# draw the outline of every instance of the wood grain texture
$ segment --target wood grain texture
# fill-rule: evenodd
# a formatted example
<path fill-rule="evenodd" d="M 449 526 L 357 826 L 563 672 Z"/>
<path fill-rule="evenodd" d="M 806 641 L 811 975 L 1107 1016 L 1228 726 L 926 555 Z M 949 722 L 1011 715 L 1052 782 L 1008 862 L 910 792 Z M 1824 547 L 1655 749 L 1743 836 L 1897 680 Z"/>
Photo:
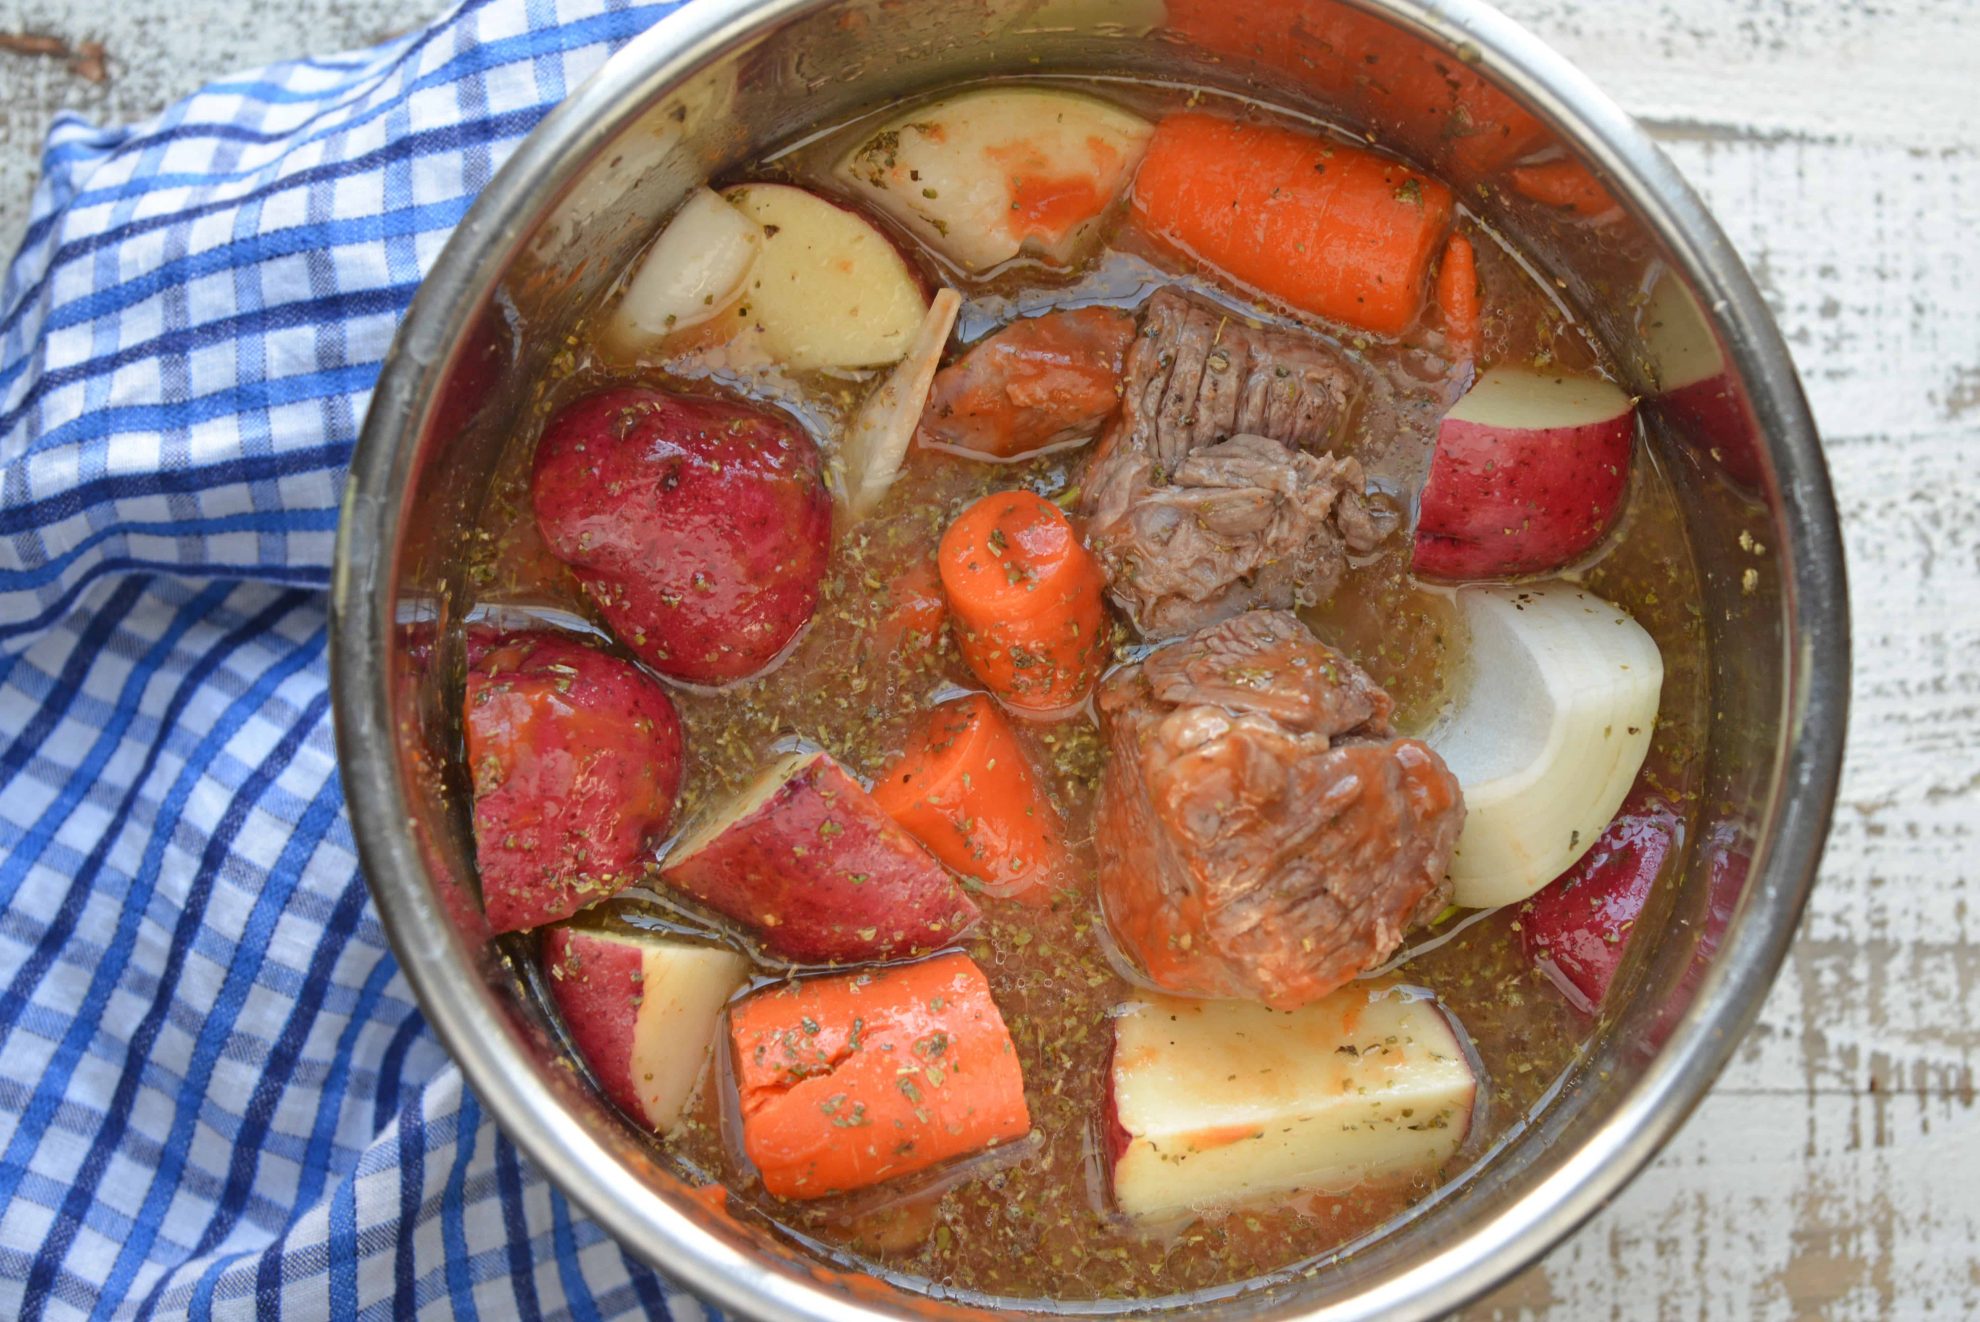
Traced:
<path fill-rule="evenodd" d="M 1964 1317 L 1980 1314 L 1980 1116 L 1974 1102 L 1980 1043 L 1980 863 L 1980 343 L 1980 12 L 1971 0 L 1502 0 L 1507 11 L 1564 52 L 1649 125 L 1718 215 L 1787 331 L 1824 435 L 1845 523 L 1855 625 L 1854 707 L 1842 801 L 1814 901 L 1787 970 L 1727 1074 L 1661 1159 L 1589 1227 L 1473 1311 L 1477 1317 L 1594 1318 Z M 143 116 L 199 81 L 266 59 L 364 43 L 415 20 L 404 0 L 299 0 L 252 6 L 197 0 L 0 0 L 0 30 L 105 42 L 110 81 L 92 85 L 57 57 L 0 54 L 0 246 L 9 250 L 24 221 L 35 152 L 51 112 L 67 107 L 108 122 Z"/>

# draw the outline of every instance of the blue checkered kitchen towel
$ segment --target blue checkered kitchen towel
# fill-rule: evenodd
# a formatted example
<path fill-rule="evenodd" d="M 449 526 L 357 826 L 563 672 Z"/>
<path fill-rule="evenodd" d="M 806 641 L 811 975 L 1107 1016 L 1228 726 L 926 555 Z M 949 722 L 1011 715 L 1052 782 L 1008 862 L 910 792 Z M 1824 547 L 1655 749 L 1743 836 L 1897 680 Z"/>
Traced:
<path fill-rule="evenodd" d="M 432 25 L 370 52 L 279 65 L 213 85 L 138 128 L 100 129 L 67 117 L 53 126 L 28 234 L 0 295 L 0 1317 L 572 1317 L 700 1315 L 560 1197 L 491 1126 L 416 1010 L 361 882 L 335 764 L 327 689 L 325 594 L 343 472 L 380 362 L 417 282 L 480 187 L 546 109 L 668 6 L 593 0 L 469 0 Z"/>

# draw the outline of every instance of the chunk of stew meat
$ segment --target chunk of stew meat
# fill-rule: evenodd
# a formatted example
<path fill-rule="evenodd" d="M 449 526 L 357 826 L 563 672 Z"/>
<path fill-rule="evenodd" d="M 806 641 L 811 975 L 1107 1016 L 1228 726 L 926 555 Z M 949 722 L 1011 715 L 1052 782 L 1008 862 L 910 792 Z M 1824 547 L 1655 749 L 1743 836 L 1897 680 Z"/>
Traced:
<path fill-rule="evenodd" d="M 1123 358 L 1136 332 L 1134 317 L 1110 307 L 1061 309 L 1012 322 L 979 341 L 935 377 L 918 430 L 919 444 L 985 459 L 1012 460 L 1095 436 L 1118 406 Z"/>
<path fill-rule="evenodd" d="M 1343 427 L 1361 386 L 1355 372 L 1320 340 L 1288 329 L 1253 326 L 1215 303 L 1169 288 L 1152 295 L 1127 360 L 1121 409 L 1096 450 L 1083 482 L 1090 545 L 1107 571 L 1113 594 L 1146 636 L 1182 634 L 1255 607 L 1284 608 L 1326 600 L 1342 575 L 1347 553 L 1371 550 L 1384 531 L 1364 501 L 1364 477 L 1359 461 L 1320 452 Z"/>
<path fill-rule="evenodd" d="M 1458 781 L 1427 745 L 1392 733 L 1390 699 L 1355 663 L 1318 641 L 1290 612 L 1252 611 L 1214 625 L 1111 674 L 1100 690 L 1099 707 L 1111 754 L 1101 784 L 1096 833 L 1102 906 L 1116 940 L 1158 986 L 1177 993 L 1254 999 L 1285 1010 L 1313 1002 L 1390 956 L 1409 929 L 1434 917 L 1450 900 L 1446 870 L 1465 815 Z"/>

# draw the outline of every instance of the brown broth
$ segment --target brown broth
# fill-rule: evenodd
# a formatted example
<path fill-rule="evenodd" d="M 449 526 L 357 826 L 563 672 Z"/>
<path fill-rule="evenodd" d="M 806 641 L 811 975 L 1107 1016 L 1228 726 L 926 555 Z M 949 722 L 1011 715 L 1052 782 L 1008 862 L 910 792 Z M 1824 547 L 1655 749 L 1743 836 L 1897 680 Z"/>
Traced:
<path fill-rule="evenodd" d="M 727 1184 L 737 1205 L 845 1264 L 972 1296 L 1132 1299 L 1228 1285 L 1279 1272 L 1322 1270 L 1327 1254 L 1385 1225 L 1517 1131 L 1543 1106 L 1585 1044 L 1591 1029 L 1523 960 L 1515 908 L 1495 912 L 1408 963 L 1397 976 L 1433 991 L 1469 1036 L 1485 1073 L 1478 1114 L 1462 1150 L 1433 1178 L 1210 1215 L 1177 1229 L 1139 1230 L 1110 1211 L 1096 1145 L 1113 1008 L 1139 990 L 1111 961 L 1091 896 L 1093 796 L 1103 750 L 1092 719 L 1019 727 L 1049 779 L 1086 872 L 1089 892 L 1046 912 L 984 899 L 985 921 L 963 945 L 984 969 L 1019 1050 L 1035 1129 L 1028 1140 L 958 1168 L 836 1201 L 792 1205 L 767 1196 L 741 1152 L 722 1055 L 705 1078 L 686 1131 L 663 1147 L 683 1172 Z M 975 497 L 1019 484 L 1069 504 L 1083 457 L 1078 451 L 1014 465 L 979 464 L 918 450 L 878 511 L 855 527 L 839 526 L 821 606 L 810 630 L 774 672 L 715 694 L 676 688 L 690 756 L 681 820 L 742 785 L 778 741 L 808 740 L 870 778 L 891 759 L 916 717 L 946 688 L 974 686 L 946 635 L 899 655 L 871 646 L 890 578 L 931 557 L 942 528 Z M 581 330 L 499 476 L 473 581 L 483 600 L 587 611 L 569 575 L 543 551 L 528 513 L 526 475 L 535 433 L 556 405 L 612 381 L 740 393 L 792 409 L 826 449 L 873 376 L 751 374 L 707 352 L 661 362 L 622 362 Z M 1704 741 L 1704 654 L 1695 576 L 1675 496 L 1648 447 L 1640 443 L 1620 528 L 1576 576 L 1635 616 L 1661 645 L 1667 670 L 1661 713 L 1644 778 L 1689 813 Z M 1446 595 L 1418 586 L 1409 575 L 1407 537 L 1399 534 L 1350 570 L 1334 597 L 1306 615 L 1318 634 L 1357 659 L 1396 697 L 1404 731 L 1422 730 L 1437 715 L 1464 663 L 1464 639 Z M 1424 479 L 1437 420 L 1464 385 L 1422 329 L 1393 342 L 1315 327 L 1368 366 L 1374 385 L 1338 447 L 1361 458 L 1381 499 L 1401 516 Z M 921 254 L 922 266 L 966 296 L 958 334 L 970 340 L 1014 316 L 1093 302 L 1132 306 L 1164 282 L 1200 290 L 1251 316 L 1273 313 L 1115 232 L 1094 260 L 1068 274 L 1018 268 L 973 281 Z M 1603 356 L 1574 317 L 1491 230 L 1467 214 L 1485 293 L 1487 362 L 1521 361 L 1604 372 Z M 824 188 L 825 169 L 857 129 L 849 127 L 736 172 L 735 180 L 781 178 Z M 587 912 L 583 924 L 702 927 L 705 920 L 642 887 Z M 1185 93 L 1106 82 L 1093 90 L 1154 116 Z M 720 938 L 747 947 L 739 934 L 708 927 Z M 1257 107 L 1229 101 L 1233 113 L 1263 114 Z M 765 963 L 766 981 L 788 972 Z"/>

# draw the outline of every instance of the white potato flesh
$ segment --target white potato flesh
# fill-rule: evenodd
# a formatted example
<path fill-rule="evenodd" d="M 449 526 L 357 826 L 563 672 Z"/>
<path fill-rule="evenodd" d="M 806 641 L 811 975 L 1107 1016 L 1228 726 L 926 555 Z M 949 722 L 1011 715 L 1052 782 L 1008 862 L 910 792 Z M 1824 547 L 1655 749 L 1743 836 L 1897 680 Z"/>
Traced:
<path fill-rule="evenodd" d="M 970 91 L 906 113 L 866 135 L 836 167 L 837 176 L 931 247 L 970 272 L 992 268 L 1026 251 L 1058 265 L 1073 260 L 1133 175 L 1152 131 L 1149 123 L 1095 97 L 1034 87 Z"/>
<path fill-rule="evenodd" d="M 890 365 L 905 355 L 928 308 L 921 282 L 891 242 L 863 217 L 815 194 L 789 185 L 747 184 L 731 188 L 723 195 L 744 215 L 761 227 L 765 241 L 737 310 L 737 336 L 753 339 L 765 357 L 797 370 L 869 368 Z"/>
<path fill-rule="evenodd" d="M 863 402 L 846 433 L 840 453 L 848 511 L 855 520 L 870 512 L 898 477 L 904 457 L 922 415 L 943 352 L 961 306 L 960 295 L 953 289 L 938 290 L 907 354 Z"/>
<path fill-rule="evenodd" d="M 1113 1168 L 1114 1195 L 1121 1212 L 1138 1219 L 1161 1220 L 1297 1192 L 1342 1193 L 1364 1184 L 1434 1170 L 1454 1155 L 1469 1130 L 1477 1080 L 1450 1020 L 1433 1000 L 1402 987 L 1354 984 L 1297 1011 L 1279 1012 L 1253 1002 L 1152 997 L 1130 1003 L 1116 1019 L 1112 1082 L 1115 1117 L 1128 1139 Z"/>
<path fill-rule="evenodd" d="M 615 307 L 610 332 L 620 345 L 635 350 L 730 312 L 742 295 L 763 244 L 763 228 L 714 192 L 698 187 L 646 252 Z"/>
<path fill-rule="evenodd" d="M 668 867 L 677 867 L 703 851 L 729 831 L 751 817 L 781 789 L 826 755 L 818 751 L 799 751 L 784 754 L 765 766 L 735 795 L 707 812 L 678 838 L 668 853 L 665 862 Z"/>
<path fill-rule="evenodd" d="M 1457 608 L 1469 634 L 1468 675 L 1448 714 L 1425 736 L 1462 785 L 1467 813 L 1450 868 L 1456 904 L 1479 909 L 1521 901 L 1561 874 L 1595 843 L 1620 807 L 1647 755 L 1658 712 L 1663 674 L 1661 654 L 1648 633 L 1614 605 L 1568 582 L 1468 587 L 1456 593 Z"/>
<path fill-rule="evenodd" d="M 1620 387 L 1600 377 L 1538 372 L 1524 368 L 1500 366 L 1486 371 L 1445 415 L 1447 421 L 1467 422 L 1509 431 L 1629 430 L 1634 403 Z"/>
<path fill-rule="evenodd" d="M 1717 341 L 1697 302 L 1680 277 L 1666 271 L 1656 279 L 1642 314 L 1642 333 L 1647 353 L 1654 368 L 1661 393 L 1667 394 L 1722 377 L 1726 367 Z"/>
<path fill-rule="evenodd" d="M 676 1130 L 712 1044 L 723 1007 L 748 978 L 748 961 L 732 950 L 675 941 L 647 939 L 640 942 L 644 950 L 641 1002 L 636 1017 L 630 1061 L 631 1078 L 649 1128 L 666 1136 Z"/>

